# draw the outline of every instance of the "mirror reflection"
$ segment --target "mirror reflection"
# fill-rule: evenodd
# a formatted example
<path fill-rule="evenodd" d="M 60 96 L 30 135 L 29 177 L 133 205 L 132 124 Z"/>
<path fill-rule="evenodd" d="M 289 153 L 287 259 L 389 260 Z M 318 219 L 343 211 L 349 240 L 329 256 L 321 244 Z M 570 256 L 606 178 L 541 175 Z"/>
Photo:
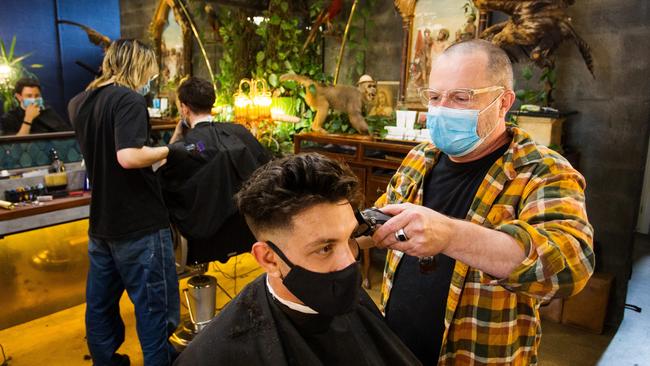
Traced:
<path fill-rule="evenodd" d="M 105 49 L 111 41 L 121 38 L 119 6 L 116 1 L 97 3 L 91 6 L 71 6 L 73 2 L 61 1 L 57 11 L 53 13 L 47 9 L 32 9 L 28 2 L 14 2 L 7 4 L 6 14 L 29 14 L 30 22 L 26 24 L 20 20 L 3 19 L 0 23 L 0 142 L 9 143 L 37 140 L 54 140 L 74 137 L 67 109 L 68 102 L 76 95 L 83 91 L 94 78 L 101 74 L 101 65 Z M 186 42 L 192 38 L 184 24 L 179 24 L 177 10 L 166 1 L 161 1 L 161 19 L 150 18 L 146 22 L 156 22 L 157 27 L 143 25 L 142 39 L 152 38 L 152 43 L 157 48 L 162 73 L 147 97 L 154 130 L 173 126 L 172 118 L 176 112 L 172 93 L 165 90 L 166 83 L 173 87 L 178 80 L 191 72 L 191 57 Z M 150 34 L 159 30 L 159 34 Z"/>
<path fill-rule="evenodd" d="M 23 77 L 16 81 L 14 88 L 14 99 L 13 106 L 0 117 L 0 135 L 5 136 L 21 136 L 28 135 L 32 133 L 42 133 L 68 131 L 72 130 L 72 126 L 65 118 L 60 116 L 52 107 L 47 104 L 42 95 L 40 82 L 34 77 Z"/>

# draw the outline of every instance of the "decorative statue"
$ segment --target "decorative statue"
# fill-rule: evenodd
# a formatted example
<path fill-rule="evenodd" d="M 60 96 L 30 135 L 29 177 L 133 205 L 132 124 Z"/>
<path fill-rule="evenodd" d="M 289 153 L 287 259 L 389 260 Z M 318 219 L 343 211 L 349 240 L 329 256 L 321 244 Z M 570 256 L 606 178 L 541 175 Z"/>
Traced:
<path fill-rule="evenodd" d="M 360 78 L 356 87 L 348 85 L 325 85 L 317 83 L 305 76 L 293 74 L 285 74 L 280 77 L 280 81 L 292 80 L 302 84 L 306 90 L 305 101 L 311 108 L 316 110 L 316 114 L 312 123 L 312 131 L 322 133 L 326 132 L 322 127 L 328 114 L 330 108 L 342 112 L 347 113 L 351 124 L 359 133 L 368 134 L 368 126 L 362 114 L 362 109 L 365 103 L 368 107 L 374 101 L 377 91 L 376 83 L 369 75 L 364 75 Z"/>
<path fill-rule="evenodd" d="M 554 68 L 554 62 L 552 54 L 564 40 L 572 40 L 577 46 L 588 69 L 593 76 L 593 60 L 589 46 L 576 32 L 566 11 L 569 6 L 574 4 L 575 0 L 472 0 L 475 6 L 480 10 L 491 10 L 503 12 L 511 16 L 510 20 L 490 26 L 480 36 L 503 48 L 510 46 L 519 46 L 539 68 Z"/>

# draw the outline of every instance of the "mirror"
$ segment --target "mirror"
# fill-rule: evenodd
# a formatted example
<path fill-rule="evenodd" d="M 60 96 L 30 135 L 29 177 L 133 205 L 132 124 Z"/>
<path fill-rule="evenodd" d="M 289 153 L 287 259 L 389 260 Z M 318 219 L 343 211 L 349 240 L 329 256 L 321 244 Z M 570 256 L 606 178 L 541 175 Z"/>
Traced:
<path fill-rule="evenodd" d="M 403 107 L 413 110 L 424 110 L 425 108 L 419 100 L 417 92 L 419 88 L 428 86 L 428 82 L 431 66 L 439 54 L 452 44 L 469 39 L 476 38 L 485 27 L 487 22 L 488 13 L 478 11 L 470 0 L 440 0 L 434 1 L 394 0 L 395 6 L 402 16 L 404 36 L 403 35 L 400 87 L 400 103 Z"/>
<path fill-rule="evenodd" d="M 43 103 L 47 108 L 41 112 L 52 110 L 65 122 L 68 128 L 61 128 L 57 125 L 49 129 L 39 129 L 34 122 L 26 140 L 43 139 L 37 132 L 59 131 L 72 128 L 67 121 L 67 105 L 70 99 L 85 89 L 89 82 L 94 79 L 103 58 L 103 51 L 100 43 L 107 38 L 116 39 L 120 37 L 120 1 L 88 1 L 58 0 L 42 2 L 37 6 L 34 2 L 24 1 L 3 1 L 0 13 L 0 39 L 4 44 L 4 52 L 0 52 L 0 81 L 1 99 L 13 102 L 15 82 L 20 78 L 26 76 L 36 77 L 39 81 Z M 4 130 L 10 134 L 0 137 L 1 142 L 26 141 L 16 138 L 15 127 Z M 14 71 L 10 83 L 5 83 L 7 70 Z M 2 106 L 2 114 L 16 107 L 12 106 Z M 18 121 L 22 124 L 22 118 Z"/>

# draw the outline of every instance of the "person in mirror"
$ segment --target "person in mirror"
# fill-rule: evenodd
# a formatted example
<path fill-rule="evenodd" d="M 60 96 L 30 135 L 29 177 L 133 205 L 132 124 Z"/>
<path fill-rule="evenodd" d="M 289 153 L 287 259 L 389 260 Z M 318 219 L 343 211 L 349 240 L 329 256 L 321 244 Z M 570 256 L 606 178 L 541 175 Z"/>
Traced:
<path fill-rule="evenodd" d="M 173 224 L 188 241 L 188 263 L 205 263 L 216 260 L 225 262 L 230 254 L 249 252 L 251 244 L 255 241 L 244 219 L 235 206 L 234 195 L 244 182 L 257 168 L 270 160 L 271 156 L 267 151 L 246 128 L 239 124 L 214 122 L 210 112 L 215 100 L 213 84 L 202 78 L 190 77 L 181 84 L 177 91 L 181 119 L 169 143 L 182 144 L 190 153 L 167 159 L 165 163 L 155 172 L 161 183 L 163 196 Z"/>
<path fill-rule="evenodd" d="M 73 130 L 71 125 L 51 108 L 45 105 L 42 97 L 40 84 L 38 80 L 31 78 L 21 78 L 16 83 L 14 90 L 14 95 L 19 105 L 5 113 L 0 119 L 0 133 L 4 135 L 14 135 L 19 136 L 28 135 L 31 133 L 43 133 Z"/>
<path fill-rule="evenodd" d="M 124 341 L 124 325 L 120 316 L 119 301 L 125 289 L 135 308 L 137 330 L 145 365 L 170 365 L 177 354 L 167 339 L 179 323 L 180 302 L 168 213 L 163 201 L 160 187 L 151 165 L 163 159 L 184 153 L 183 149 L 172 146 L 149 147 L 150 127 L 144 96 L 158 70 L 154 49 L 139 41 L 126 38 L 112 42 L 105 54 L 102 65 L 103 74 L 90 83 L 86 90 L 70 100 L 68 108 L 78 142 L 85 161 L 89 180 L 93 188 L 90 207 L 89 239 L 88 250 L 90 262 L 87 279 L 86 300 L 86 338 L 94 365 L 129 365 L 129 356 L 115 353 Z"/>
<path fill-rule="evenodd" d="M 515 99 L 511 62 L 503 50 L 482 39 L 450 45 L 434 63 L 428 88 L 419 91 L 427 107 L 427 124 L 432 140 L 412 149 L 375 205 L 393 217 L 374 232 L 372 239 L 377 246 L 388 250 L 382 285 L 381 306 L 389 326 L 425 365 L 536 365 L 541 335 L 541 326 L 538 309 L 542 301 L 576 294 L 585 286 L 594 269 L 593 229 L 588 220 L 585 205 L 585 180 L 559 153 L 536 143 L 529 134 L 504 120 Z"/>
<path fill-rule="evenodd" d="M 315 153 L 294 155 L 268 163 L 257 170 L 237 194 L 237 204 L 257 240 L 252 246 L 252 255 L 266 272 L 243 289 L 186 348 L 175 362 L 176 366 L 225 365 L 417 365 L 421 364 L 388 328 L 377 308 L 361 286 L 360 266 L 357 260 L 359 248 L 351 236 L 357 224 L 353 210 L 359 196 L 359 182 L 349 168 L 334 160 Z"/>

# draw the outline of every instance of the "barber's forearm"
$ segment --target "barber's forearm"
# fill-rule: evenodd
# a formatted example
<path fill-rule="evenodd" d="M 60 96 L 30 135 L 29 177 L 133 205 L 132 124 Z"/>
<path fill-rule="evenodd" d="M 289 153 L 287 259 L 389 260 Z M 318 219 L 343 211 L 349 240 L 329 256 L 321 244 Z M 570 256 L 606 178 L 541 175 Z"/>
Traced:
<path fill-rule="evenodd" d="M 443 253 L 472 267 L 480 270 L 498 279 L 505 278 L 525 259 L 526 255 L 514 238 L 500 231 L 492 230 L 470 222 L 459 220 L 453 220 L 454 232 L 449 244 Z"/>
<path fill-rule="evenodd" d="M 169 153 L 169 148 L 165 147 L 149 147 L 145 146 L 141 148 L 130 148 L 122 149 L 117 152 L 117 158 L 120 165 L 126 169 L 135 169 L 148 167 L 157 162 L 166 158 Z"/>

